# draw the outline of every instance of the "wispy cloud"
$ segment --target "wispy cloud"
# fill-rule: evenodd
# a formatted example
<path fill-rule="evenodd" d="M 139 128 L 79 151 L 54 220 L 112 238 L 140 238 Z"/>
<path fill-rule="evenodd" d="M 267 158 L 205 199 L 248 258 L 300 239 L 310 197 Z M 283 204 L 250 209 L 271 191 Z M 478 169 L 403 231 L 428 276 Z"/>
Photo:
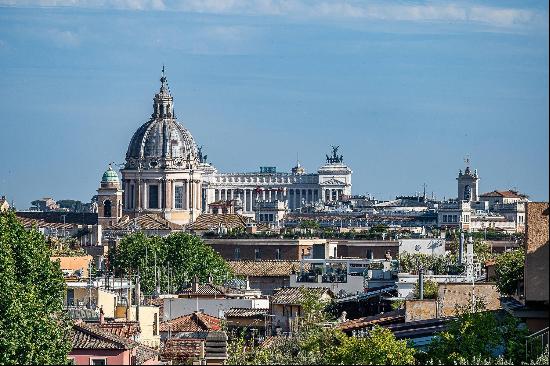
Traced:
<path fill-rule="evenodd" d="M 72 7 L 109 8 L 135 10 L 158 10 L 192 12 L 198 13 L 261 16 L 283 16 L 297 18 L 377 20 L 388 21 L 433 22 L 453 22 L 478 23 L 498 27 L 511 27 L 526 26 L 534 24 L 547 23 L 548 10 L 539 10 L 516 7 L 503 7 L 482 5 L 472 2 L 464 1 L 453 3 L 427 1 L 414 3 L 406 3 L 394 1 L 374 2 L 347 0 L 318 1 L 310 0 L 188 0 L 184 1 L 168 0 L 11 0 L 0 0 L 0 5 L 20 7 Z"/>

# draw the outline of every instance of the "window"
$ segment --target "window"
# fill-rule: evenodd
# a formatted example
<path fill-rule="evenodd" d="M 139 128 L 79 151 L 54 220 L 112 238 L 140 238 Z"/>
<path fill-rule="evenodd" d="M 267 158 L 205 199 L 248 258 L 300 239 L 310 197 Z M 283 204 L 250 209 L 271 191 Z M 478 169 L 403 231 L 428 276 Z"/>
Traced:
<path fill-rule="evenodd" d="M 157 336 L 158 334 L 158 314 L 156 313 L 154 313 L 153 326 L 153 336 Z"/>
<path fill-rule="evenodd" d="M 175 186 L 175 198 L 174 205 L 175 209 L 183 209 L 184 186 Z"/>
<path fill-rule="evenodd" d="M 369 259 L 373 259 L 373 253 L 372 249 L 367 249 L 367 252 L 366 257 Z"/>
<path fill-rule="evenodd" d="M 277 248 L 276 251 L 275 255 L 277 260 L 281 260 L 281 252 L 279 248 Z"/>
<path fill-rule="evenodd" d="M 90 365 L 107 365 L 107 359 L 105 358 L 90 358 Z"/>
<path fill-rule="evenodd" d="M 458 222 L 458 216 L 457 215 L 453 215 L 453 222 Z"/>
<path fill-rule="evenodd" d="M 240 248 L 235 248 L 234 251 L 234 258 L 235 260 L 239 260 L 240 258 Z"/>
<path fill-rule="evenodd" d="M 104 217 L 111 217 L 112 213 L 111 205 L 111 201 L 109 200 L 105 200 L 103 204 L 104 204 Z"/>
<path fill-rule="evenodd" d="M 443 215 L 443 222 L 447 222 L 447 215 Z"/>
<path fill-rule="evenodd" d="M 135 186 L 132 184 L 130 187 L 130 197 L 129 208 L 134 208 L 135 196 Z"/>
<path fill-rule="evenodd" d="M 159 192 L 158 185 L 149 185 L 149 190 L 148 194 L 149 202 L 148 208 L 153 209 L 158 209 L 159 207 L 159 199 L 158 194 Z"/>
<path fill-rule="evenodd" d="M 255 249 L 255 260 L 261 260 L 261 258 L 260 249 Z"/>

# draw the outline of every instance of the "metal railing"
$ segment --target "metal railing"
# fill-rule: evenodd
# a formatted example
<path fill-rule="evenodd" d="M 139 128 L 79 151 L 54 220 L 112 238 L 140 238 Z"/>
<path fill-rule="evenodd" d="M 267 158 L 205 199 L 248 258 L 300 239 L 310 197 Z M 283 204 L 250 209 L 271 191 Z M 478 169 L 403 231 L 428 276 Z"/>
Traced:
<path fill-rule="evenodd" d="M 549 326 L 526 337 L 526 345 L 525 343 L 526 351 L 526 362 L 537 359 L 544 351 L 548 347 L 549 343 L 550 331 Z"/>

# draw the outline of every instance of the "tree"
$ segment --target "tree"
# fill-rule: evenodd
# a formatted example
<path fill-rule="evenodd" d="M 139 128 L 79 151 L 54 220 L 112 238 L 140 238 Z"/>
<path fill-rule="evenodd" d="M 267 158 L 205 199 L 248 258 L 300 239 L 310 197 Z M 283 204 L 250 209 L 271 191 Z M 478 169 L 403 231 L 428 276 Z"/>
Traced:
<path fill-rule="evenodd" d="M 438 293 L 438 285 L 435 281 L 429 280 L 425 280 L 424 283 L 424 293 L 423 295 L 424 299 L 437 299 Z M 419 298 L 419 288 L 418 281 L 415 285 L 414 292 L 415 297 Z"/>
<path fill-rule="evenodd" d="M 229 266 L 221 256 L 210 247 L 203 243 L 200 238 L 186 233 L 175 233 L 163 238 L 156 236 L 149 237 L 140 232 L 137 232 L 124 237 L 115 249 L 111 251 L 109 259 L 110 269 L 119 274 L 140 274 L 142 291 L 146 294 L 152 294 L 155 289 L 155 277 L 156 278 L 162 290 L 182 291 L 195 277 L 202 282 L 206 282 L 210 277 L 216 285 L 222 283 L 233 276 Z M 167 289 L 169 281 L 171 289 Z M 155 276 L 155 267 L 158 269 Z"/>
<path fill-rule="evenodd" d="M 385 328 L 375 326 L 366 337 L 362 338 L 358 337 L 349 337 L 345 338 L 342 345 L 338 349 L 332 360 L 334 364 L 355 365 L 406 365 L 415 363 L 415 349 L 408 346 L 407 341 L 403 340 L 396 340 L 392 332 Z"/>
<path fill-rule="evenodd" d="M 513 362 L 517 363 L 525 359 L 524 344 L 527 331 L 516 319 L 508 315 L 503 318 L 497 318 L 495 312 L 485 311 L 485 305 L 481 299 L 462 307 L 456 307 L 457 318 L 449 322 L 446 330 L 438 334 L 428 347 L 427 358 L 443 364 L 474 364 L 475 359 L 494 359 L 498 353 Z"/>
<path fill-rule="evenodd" d="M 277 337 L 267 346 L 255 346 L 251 344 L 246 344 L 242 336 L 231 341 L 228 347 L 229 355 L 228 364 L 293 364 L 297 365 L 316 364 L 410 364 L 414 363 L 415 350 L 409 347 L 406 341 L 397 341 L 390 330 L 376 327 L 372 330 L 367 337 L 361 338 L 349 337 L 336 327 L 330 325 L 332 318 L 325 309 L 331 305 L 319 300 L 311 290 L 303 288 L 302 314 L 297 331 L 291 337 Z"/>
<path fill-rule="evenodd" d="M 65 364 L 71 347 L 70 324 L 62 312 L 65 287 L 63 276 L 58 264 L 50 260 L 50 250 L 43 236 L 35 230 L 26 231 L 13 212 L 0 213 L 0 288 L 2 292 L 0 299 L 0 364 Z"/>
<path fill-rule="evenodd" d="M 516 293 L 518 286 L 518 284 L 523 278 L 525 258 L 525 254 L 523 249 L 519 249 L 511 251 L 502 254 L 497 257 L 495 262 L 496 284 L 501 294 L 506 295 L 512 295 Z"/>

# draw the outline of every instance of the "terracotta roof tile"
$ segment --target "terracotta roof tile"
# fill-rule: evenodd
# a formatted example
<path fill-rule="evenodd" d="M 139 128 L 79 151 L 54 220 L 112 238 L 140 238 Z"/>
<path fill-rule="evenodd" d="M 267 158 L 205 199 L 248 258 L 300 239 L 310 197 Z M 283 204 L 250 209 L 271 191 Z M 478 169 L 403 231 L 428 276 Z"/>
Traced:
<path fill-rule="evenodd" d="M 198 339 L 184 339 L 172 338 L 167 340 L 164 344 L 161 349 L 160 355 L 161 361 L 171 361 L 175 364 L 182 364 L 186 363 L 189 359 L 197 357 L 200 355 L 200 347 L 202 340 Z"/>
<path fill-rule="evenodd" d="M 165 321 L 160 324 L 160 332 L 166 332 L 170 331 L 174 333 L 185 332 L 204 332 L 221 330 L 221 323 L 220 319 L 201 312 L 193 312 L 195 313 L 181 316 L 171 320 Z"/>
<path fill-rule="evenodd" d="M 278 260 L 270 260 L 256 261 L 248 260 L 246 261 L 228 261 L 229 265 L 237 276 L 244 276 L 257 277 L 261 276 L 284 277 L 289 276 L 292 274 L 300 271 L 300 261 Z M 309 264 L 304 264 L 304 269 L 308 270 Z"/>
<path fill-rule="evenodd" d="M 183 226 L 172 222 L 165 219 L 158 215 L 154 214 L 146 214 L 138 216 L 134 219 L 131 219 L 126 216 L 124 217 L 118 222 L 112 226 L 105 229 L 114 230 L 128 230 L 136 228 L 136 227 L 143 230 L 182 230 L 185 228 Z"/>
<path fill-rule="evenodd" d="M 304 298 L 304 290 L 312 293 L 321 298 L 322 295 L 327 294 L 332 297 L 333 295 L 329 288 L 321 288 L 290 287 L 288 288 L 284 288 L 276 291 L 272 297 L 270 301 L 274 304 L 278 304 L 299 305 L 303 302 Z"/>
<path fill-rule="evenodd" d="M 180 295 L 187 296 L 223 296 L 229 291 L 221 286 L 216 285 L 212 284 L 199 284 L 197 290 L 198 291 L 193 291 L 192 287 L 186 289 L 181 292 Z"/>
<path fill-rule="evenodd" d="M 340 329 L 344 331 L 348 331 L 357 329 L 361 329 L 371 325 L 379 324 L 380 325 L 384 324 L 393 323 L 404 322 L 405 316 L 403 308 L 398 310 L 392 311 L 372 316 L 364 317 L 347 321 L 342 323 L 337 326 Z"/>
<path fill-rule="evenodd" d="M 96 326 L 81 322 L 73 325 L 72 340 L 72 349 L 114 349 L 125 350 L 137 347 L 138 343 L 131 340 L 101 329 Z"/>
<path fill-rule="evenodd" d="M 96 326 L 105 331 L 107 331 L 120 337 L 128 338 L 133 339 L 141 333 L 141 331 L 139 323 L 135 321 L 116 321 L 112 322 L 109 322 L 101 324 L 97 324 Z"/>
<path fill-rule="evenodd" d="M 269 310 L 267 309 L 261 309 L 239 308 L 232 308 L 224 312 L 225 319 L 226 318 L 232 317 L 245 318 L 253 318 L 257 317 L 262 318 L 266 315 L 267 315 Z"/>
<path fill-rule="evenodd" d="M 512 190 L 500 191 L 496 190 L 491 192 L 485 193 L 480 195 L 480 197 L 494 197 L 513 198 L 528 198 L 528 196 L 524 194 L 519 193 L 519 192 Z"/>

